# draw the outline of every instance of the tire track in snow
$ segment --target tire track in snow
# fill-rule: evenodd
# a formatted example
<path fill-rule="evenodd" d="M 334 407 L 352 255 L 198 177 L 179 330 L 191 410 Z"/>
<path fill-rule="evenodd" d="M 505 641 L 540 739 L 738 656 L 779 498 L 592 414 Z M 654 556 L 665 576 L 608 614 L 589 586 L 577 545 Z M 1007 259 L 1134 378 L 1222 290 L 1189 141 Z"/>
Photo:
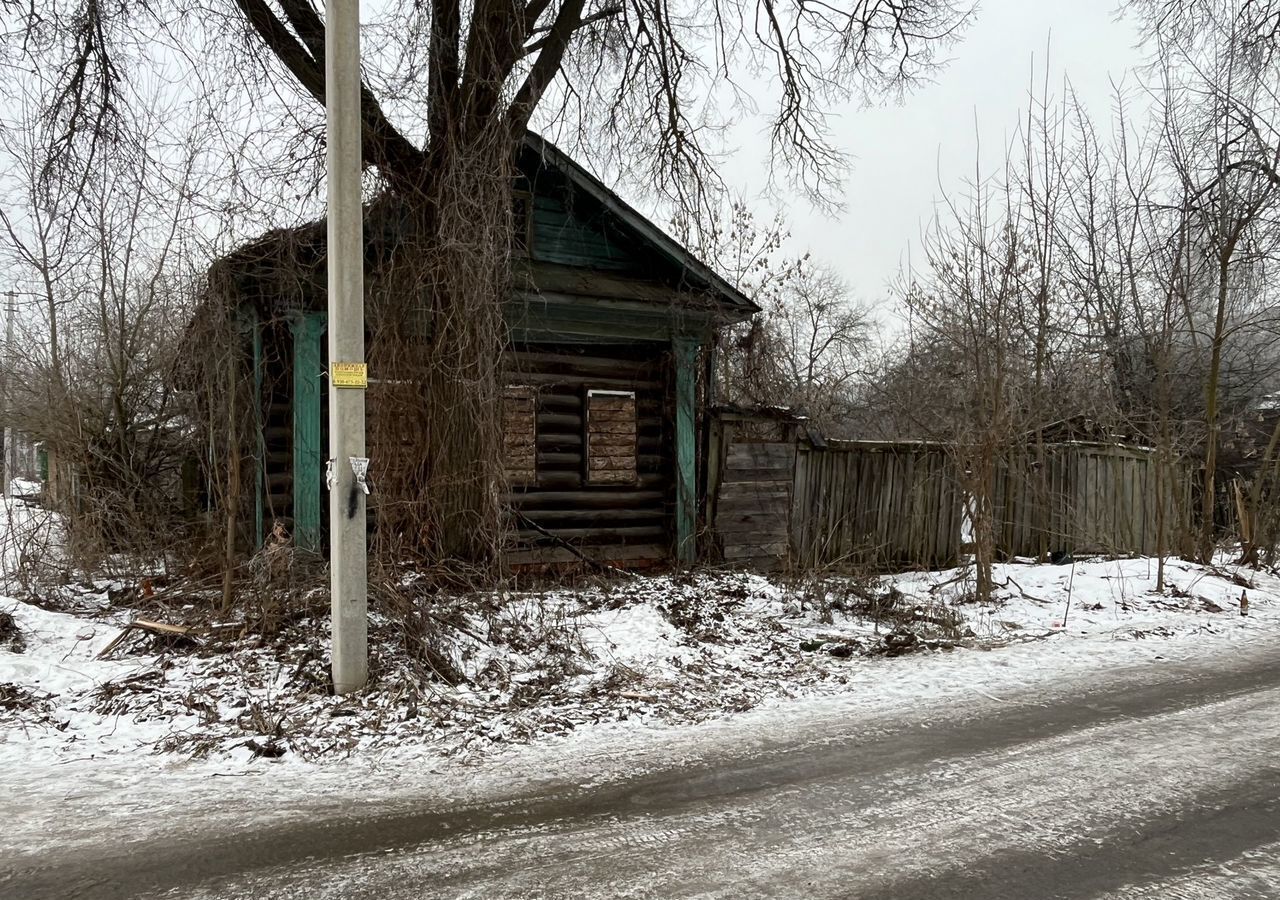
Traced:
<path fill-rule="evenodd" d="M 1077 859 L 1140 835 L 1151 821 L 1189 816 L 1216 790 L 1230 791 L 1260 780 L 1276 784 L 1271 751 L 1280 737 L 1280 718 L 1273 715 L 1280 691 L 1274 689 L 1142 719 L 1110 723 L 914 770 L 896 770 L 873 780 L 823 778 L 782 789 L 694 802 L 667 812 L 651 809 L 468 836 L 389 857 L 368 857 L 311 869 L 306 892 L 294 894 L 290 883 L 300 874 L 296 866 L 218 885 L 208 896 L 452 897 L 796 896 L 798 887 L 811 896 L 896 896 L 895 885 L 942 883 L 961 866 L 1009 855 L 1048 862 Z"/>
<path fill-rule="evenodd" d="M 1205 900 L 1209 898 L 1225 900 L 1274 900 L 1280 896 L 1280 843 L 1270 843 L 1242 853 L 1228 860 L 1200 866 L 1190 872 L 1148 885 L 1130 886 L 1106 895 L 1106 900 Z"/>

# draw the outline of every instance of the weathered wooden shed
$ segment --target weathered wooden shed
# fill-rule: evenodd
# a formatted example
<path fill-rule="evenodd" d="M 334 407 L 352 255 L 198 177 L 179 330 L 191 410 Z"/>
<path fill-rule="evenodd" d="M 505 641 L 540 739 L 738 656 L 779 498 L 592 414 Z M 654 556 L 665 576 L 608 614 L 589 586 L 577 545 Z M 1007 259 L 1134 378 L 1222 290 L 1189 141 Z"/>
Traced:
<path fill-rule="evenodd" d="M 530 133 L 519 150 L 514 199 L 518 232 L 512 292 L 503 311 L 510 334 L 504 368 L 509 374 L 504 406 L 509 508 L 516 512 L 511 564 L 572 562 L 580 557 L 631 564 L 695 559 L 697 520 L 704 506 L 701 438 L 703 355 L 718 327 L 748 319 L 759 308 L 548 141 Z M 327 511 L 323 485 L 327 384 L 325 300 L 325 230 L 323 221 L 286 232 L 273 232 L 217 262 L 212 280 L 229 296 L 246 334 L 257 407 L 250 531 L 260 543 L 274 518 L 284 521 L 300 547 L 322 549 Z M 396 238 L 397 207 L 384 199 L 367 207 L 365 231 L 367 281 L 374 281 Z M 377 415 L 378 393 L 371 390 L 366 399 L 369 416 Z M 376 497 L 370 497 L 370 515 L 377 515 Z"/>

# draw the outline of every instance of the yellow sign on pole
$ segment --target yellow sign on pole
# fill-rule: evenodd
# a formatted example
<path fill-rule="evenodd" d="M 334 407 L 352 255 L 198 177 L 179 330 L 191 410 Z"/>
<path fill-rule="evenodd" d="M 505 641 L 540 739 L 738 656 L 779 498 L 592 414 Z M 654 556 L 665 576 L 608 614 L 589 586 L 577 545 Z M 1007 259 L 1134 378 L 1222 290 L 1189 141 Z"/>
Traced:
<path fill-rule="evenodd" d="M 334 388 L 367 389 L 367 363 L 333 362 L 331 366 L 331 383 Z"/>

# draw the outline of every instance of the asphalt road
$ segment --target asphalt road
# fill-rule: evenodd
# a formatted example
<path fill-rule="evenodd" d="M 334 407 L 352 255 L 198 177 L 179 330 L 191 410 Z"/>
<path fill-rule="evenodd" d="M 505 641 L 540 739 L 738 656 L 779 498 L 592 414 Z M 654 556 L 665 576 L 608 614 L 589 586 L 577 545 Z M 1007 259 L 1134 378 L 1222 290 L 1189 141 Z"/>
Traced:
<path fill-rule="evenodd" d="M 1280 899 L 1280 657 L 1207 673 L 1171 667 L 1149 684 L 1115 684 L 1048 702 L 1007 698 L 974 717 L 865 731 L 855 723 L 831 723 L 779 737 L 768 750 L 720 757 L 592 787 L 569 786 L 473 808 L 353 808 L 349 819 L 211 834 L 186 834 L 160 843 L 114 847 L 108 834 L 99 849 L 0 866 L 0 896 L 5 898 L 236 897 L 327 898 L 779 897 L 784 898 L 1161 898 Z"/>

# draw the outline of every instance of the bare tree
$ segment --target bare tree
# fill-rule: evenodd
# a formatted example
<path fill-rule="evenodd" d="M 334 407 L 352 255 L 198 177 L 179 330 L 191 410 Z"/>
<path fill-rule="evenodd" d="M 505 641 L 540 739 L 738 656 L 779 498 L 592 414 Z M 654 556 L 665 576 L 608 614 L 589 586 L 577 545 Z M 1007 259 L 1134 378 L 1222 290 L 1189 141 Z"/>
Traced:
<path fill-rule="evenodd" d="M 416 529 L 431 556 L 479 556 L 492 549 L 499 515 L 492 483 L 501 477 L 497 412 L 498 356 L 505 334 L 499 310 L 507 288 L 512 162 L 517 143 L 538 111 L 570 147 L 632 174 L 636 183 L 690 211 L 713 207 L 717 185 L 715 136 L 747 92 L 739 86 L 743 72 L 764 73 L 773 87 L 769 120 L 773 156 L 809 196 L 831 200 L 843 154 L 830 139 L 824 112 L 830 103 L 862 96 L 897 95 L 940 64 L 940 51 L 957 38 L 972 12 L 962 0 L 908 0 L 902 3 L 814 4 L 808 0 L 671 4 L 632 0 L 528 0 L 515 4 L 482 0 L 395 0 L 371 23 L 362 100 L 364 160 L 380 188 L 405 203 L 407 244 L 388 273 L 380 308 L 372 312 L 371 362 L 404 383 L 419 385 L 415 412 L 399 419 L 418 430 L 401 438 L 421 443 L 427 462 L 403 485 L 380 484 L 396 504 L 429 518 Z M 42 116 L 53 132 L 50 178 L 82 166 L 118 138 L 130 108 L 123 100 L 130 73 L 182 64 L 200 97 L 250 102 L 243 115 L 271 136 L 253 142 L 277 153 L 276 170 L 315 175 L 324 88 L 324 21 L 313 0 L 237 0 L 209 5 L 176 0 L 133 3 L 63 0 L 35 6 L 4 0 L 5 59 L 50 73 Z M 425 307 L 433 324 L 428 342 L 414 329 Z M 249 145 L 235 144 L 236 163 Z"/>
<path fill-rule="evenodd" d="M 1236 20 L 1211 30 L 1217 40 L 1192 58 L 1186 46 L 1163 44 L 1165 80 L 1168 86 L 1163 105 L 1164 134 L 1170 161 L 1183 191 L 1195 227 L 1191 243 L 1205 258 L 1202 282 L 1210 293 L 1206 327 L 1209 357 L 1204 386 L 1205 445 L 1203 469 L 1201 529 L 1197 555 L 1206 562 L 1214 552 L 1218 457 L 1222 431 L 1223 369 L 1231 335 L 1249 317 L 1249 304 L 1258 300 L 1264 262 L 1274 255 L 1280 235 L 1274 227 L 1273 213 L 1279 197 L 1280 180 L 1274 177 L 1280 155 L 1280 143 L 1267 140 L 1268 125 L 1259 112 L 1267 100 L 1268 68 L 1259 69 Z M 1193 69 L 1189 80 L 1178 75 L 1183 68 Z"/>
<path fill-rule="evenodd" d="M 1220 42 L 1225 35 L 1260 66 L 1269 66 L 1275 62 L 1280 45 L 1280 3 L 1275 0 L 1128 0 L 1124 5 L 1138 14 L 1145 27 L 1147 41 L 1161 54 L 1160 47 L 1177 46 L 1187 50 Z"/>
<path fill-rule="evenodd" d="M 745 201 L 738 199 L 726 204 L 711 227 L 699 227 L 683 215 L 674 222 L 676 232 L 691 243 L 723 276 L 762 306 L 762 314 L 721 334 L 716 363 L 717 394 L 724 401 L 749 405 L 785 407 L 802 412 L 823 429 L 836 434 L 848 428 L 854 389 L 864 372 L 873 330 L 866 312 L 852 300 L 850 288 L 832 269 L 814 261 L 809 254 L 789 255 L 783 249 L 790 235 L 779 215 L 761 223 Z"/>
<path fill-rule="evenodd" d="M 854 389 L 864 373 L 872 333 L 867 314 L 851 300 L 848 284 L 829 268 L 814 264 L 800 266 L 796 276 L 787 283 L 775 308 L 766 311 L 766 326 L 778 334 L 782 352 L 780 385 L 785 405 L 800 409 L 819 427 L 831 434 L 840 434 L 846 430 Z"/>
<path fill-rule="evenodd" d="M 1026 424 L 1021 414 L 1029 372 L 1018 343 L 1021 279 L 1030 252 L 1016 218 L 1018 210 L 1009 191 L 975 179 L 967 204 L 949 203 L 949 219 L 935 223 L 925 244 L 926 268 L 908 283 L 902 297 L 909 311 L 912 361 L 932 358 L 951 368 L 947 378 L 929 381 L 928 394 L 921 390 L 915 395 L 914 413 L 922 420 L 933 420 L 930 437 L 946 441 L 953 453 L 968 502 L 967 517 L 972 526 L 977 599 L 989 602 L 994 585 L 992 571 L 996 551 L 994 499 L 999 466 L 1011 446 L 1020 443 Z"/>
<path fill-rule="evenodd" d="M 201 254 L 198 233 L 191 231 L 189 197 L 197 189 L 198 135 L 161 155 L 104 153 L 110 165 L 80 170 L 78 181 L 47 176 L 57 136 L 21 112 L 15 121 L 0 124 L 0 145 L 10 165 L 5 170 L 6 197 L 0 215 L 9 275 L 33 304 L 26 304 L 15 366 L 12 418 L 17 427 L 46 445 L 55 469 L 52 502 L 68 513 L 68 534 L 75 556 L 86 563 L 122 549 L 163 553 L 182 529 L 181 469 L 188 458 L 197 458 L 174 377 L 184 320 L 192 311 Z M 133 147 L 164 136 L 163 110 L 152 109 L 149 116 L 131 120 Z"/>

